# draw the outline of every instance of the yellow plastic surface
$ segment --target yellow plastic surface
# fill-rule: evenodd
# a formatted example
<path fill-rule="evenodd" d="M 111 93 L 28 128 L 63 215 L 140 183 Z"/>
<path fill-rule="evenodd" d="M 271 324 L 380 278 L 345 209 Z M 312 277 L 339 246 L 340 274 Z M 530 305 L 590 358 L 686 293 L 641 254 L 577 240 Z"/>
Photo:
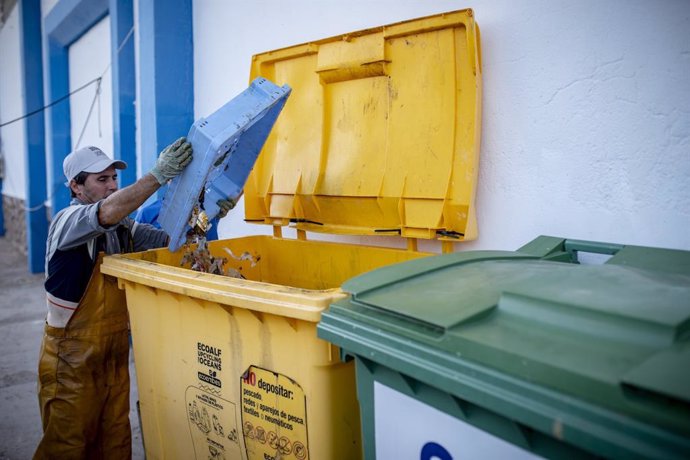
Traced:
<path fill-rule="evenodd" d="M 145 448 L 148 459 L 176 459 L 237 458 L 262 459 L 267 447 L 258 437 L 277 442 L 284 438 L 284 459 L 298 459 L 297 452 L 311 459 L 357 459 L 361 457 L 359 406 L 356 398 L 354 366 L 340 361 L 338 348 L 316 337 L 316 326 L 322 312 L 330 303 L 344 295 L 339 287 L 345 280 L 371 269 L 428 255 L 413 251 L 312 241 L 288 240 L 263 235 L 211 242 L 208 247 L 215 256 L 227 256 L 226 247 L 238 256 L 246 251 L 260 259 L 253 268 L 249 261 L 230 260 L 228 264 L 241 272 L 246 280 L 196 272 L 179 266 L 182 254 L 162 249 L 104 258 L 102 273 L 119 278 L 119 285 L 125 289 L 131 324 Z M 275 375 L 278 383 L 291 391 L 291 405 L 281 404 L 278 397 L 257 402 L 256 392 L 244 393 L 247 383 L 240 379 L 251 366 Z M 286 418 L 306 419 L 303 425 L 292 421 L 293 430 L 284 429 L 280 432 L 267 423 L 258 432 L 256 419 L 270 414 L 270 408 L 287 413 Z M 252 433 L 246 442 L 253 451 L 247 456 L 244 438 Z M 254 431 L 246 430 L 245 422 L 250 422 Z M 306 427 L 306 440 L 298 428 Z M 220 386 L 210 384 L 208 380 L 220 382 Z M 267 404 L 269 409 L 261 409 L 259 404 Z"/>
<path fill-rule="evenodd" d="M 253 59 L 251 79 L 262 76 L 281 85 L 289 83 L 293 91 L 266 144 L 245 187 L 246 220 L 273 225 L 286 225 L 292 221 L 298 229 L 343 234 L 399 234 L 404 237 L 449 239 L 459 241 L 475 239 L 477 232 L 474 207 L 481 125 L 481 65 L 479 31 L 471 10 L 462 10 L 357 32 L 256 55 Z"/>
<path fill-rule="evenodd" d="M 226 247 L 238 256 L 246 252 L 260 259 L 256 265 L 231 259 L 228 264 L 243 273 L 245 280 L 195 272 L 178 266 L 183 254 L 164 249 L 104 258 L 102 273 L 116 277 L 126 293 L 132 331 L 145 448 L 148 459 L 236 458 L 265 460 L 280 450 L 283 459 L 357 459 L 361 457 L 359 406 L 356 398 L 354 365 L 340 361 L 338 348 L 316 337 L 316 326 L 324 309 L 344 295 L 339 286 L 347 279 L 379 267 L 429 255 L 417 252 L 417 238 L 439 238 L 446 253 L 455 241 L 472 240 L 476 235 L 474 202 L 480 131 L 481 67 L 479 32 L 469 9 L 363 31 L 257 55 L 252 62 L 251 79 L 261 76 L 294 89 L 245 186 L 246 219 L 274 226 L 274 236 L 256 236 L 211 242 L 209 247 L 214 255 L 226 257 Z M 305 230 L 336 233 L 398 235 L 409 237 L 407 250 L 307 241 Z M 281 227 L 292 222 L 297 228 L 297 240 L 281 239 Z M 260 388 L 277 389 L 270 396 Z"/>

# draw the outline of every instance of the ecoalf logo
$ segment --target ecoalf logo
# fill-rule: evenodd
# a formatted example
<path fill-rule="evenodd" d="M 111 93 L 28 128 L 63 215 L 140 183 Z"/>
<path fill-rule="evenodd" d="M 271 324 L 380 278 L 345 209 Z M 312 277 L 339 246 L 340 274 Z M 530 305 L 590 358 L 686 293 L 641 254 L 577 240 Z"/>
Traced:
<path fill-rule="evenodd" d="M 197 342 L 196 346 L 197 360 L 199 364 L 208 369 L 206 373 L 198 371 L 198 379 L 211 385 L 221 388 L 221 381 L 218 377 L 218 372 L 222 371 L 222 350 L 216 346 L 201 342 Z"/>
<path fill-rule="evenodd" d="M 221 388 L 221 381 L 215 376 L 217 375 L 215 371 L 211 371 L 210 374 L 212 375 L 208 375 L 201 372 L 198 372 L 198 376 L 199 380 L 203 381 L 209 384 L 216 386 L 216 387 Z"/>
<path fill-rule="evenodd" d="M 199 342 L 197 344 L 197 357 L 198 363 L 204 366 L 220 371 L 222 370 L 222 357 L 221 359 L 222 351 L 220 348 Z"/>

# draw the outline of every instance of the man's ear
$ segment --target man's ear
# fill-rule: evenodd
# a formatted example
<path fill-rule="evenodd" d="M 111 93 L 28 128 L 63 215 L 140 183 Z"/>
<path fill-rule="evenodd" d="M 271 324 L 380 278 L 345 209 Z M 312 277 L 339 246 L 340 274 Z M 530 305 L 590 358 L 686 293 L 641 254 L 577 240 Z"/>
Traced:
<path fill-rule="evenodd" d="M 78 195 L 79 191 L 79 186 L 73 178 L 69 183 L 69 186 L 72 192 L 76 195 Z"/>

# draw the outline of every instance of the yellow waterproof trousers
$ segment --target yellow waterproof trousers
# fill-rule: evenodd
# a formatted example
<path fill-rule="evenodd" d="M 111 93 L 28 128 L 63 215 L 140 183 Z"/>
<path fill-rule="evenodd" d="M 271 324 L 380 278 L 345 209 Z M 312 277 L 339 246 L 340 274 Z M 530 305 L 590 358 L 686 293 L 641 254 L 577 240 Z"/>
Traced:
<path fill-rule="evenodd" d="M 38 459 L 131 459 L 131 431 L 129 419 L 129 376 L 128 369 L 129 353 L 128 320 L 124 292 L 118 289 L 116 279 L 102 275 L 99 270 L 103 256 L 99 256 L 85 293 L 65 328 L 56 328 L 46 325 L 39 362 L 39 378 L 38 393 L 44 434 L 33 458 Z"/>

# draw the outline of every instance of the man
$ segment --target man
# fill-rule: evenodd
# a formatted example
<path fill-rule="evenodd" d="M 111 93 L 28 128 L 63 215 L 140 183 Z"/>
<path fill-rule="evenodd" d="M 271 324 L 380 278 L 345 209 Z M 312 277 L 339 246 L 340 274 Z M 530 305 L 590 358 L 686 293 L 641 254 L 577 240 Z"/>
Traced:
<path fill-rule="evenodd" d="M 154 168 L 132 185 L 118 190 L 116 169 L 126 169 L 126 162 L 111 159 L 97 147 L 85 147 L 71 153 L 64 159 L 63 168 L 72 196 L 71 205 L 60 211 L 52 221 L 48 234 L 45 269 L 48 312 L 39 362 L 39 400 L 44 434 L 33 458 L 110 458 L 125 459 L 131 457 L 131 433 L 129 419 L 129 353 L 128 320 L 124 293 L 117 288 L 116 280 L 100 274 L 101 253 L 111 254 L 136 251 L 165 246 L 169 238 L 164 232 L 146 224 L 137 224 L 128 216 L 165 183 L 182 172 L 192 159 L 192 146 L 184 138 L 180 138 L 161 152 Z"/>

